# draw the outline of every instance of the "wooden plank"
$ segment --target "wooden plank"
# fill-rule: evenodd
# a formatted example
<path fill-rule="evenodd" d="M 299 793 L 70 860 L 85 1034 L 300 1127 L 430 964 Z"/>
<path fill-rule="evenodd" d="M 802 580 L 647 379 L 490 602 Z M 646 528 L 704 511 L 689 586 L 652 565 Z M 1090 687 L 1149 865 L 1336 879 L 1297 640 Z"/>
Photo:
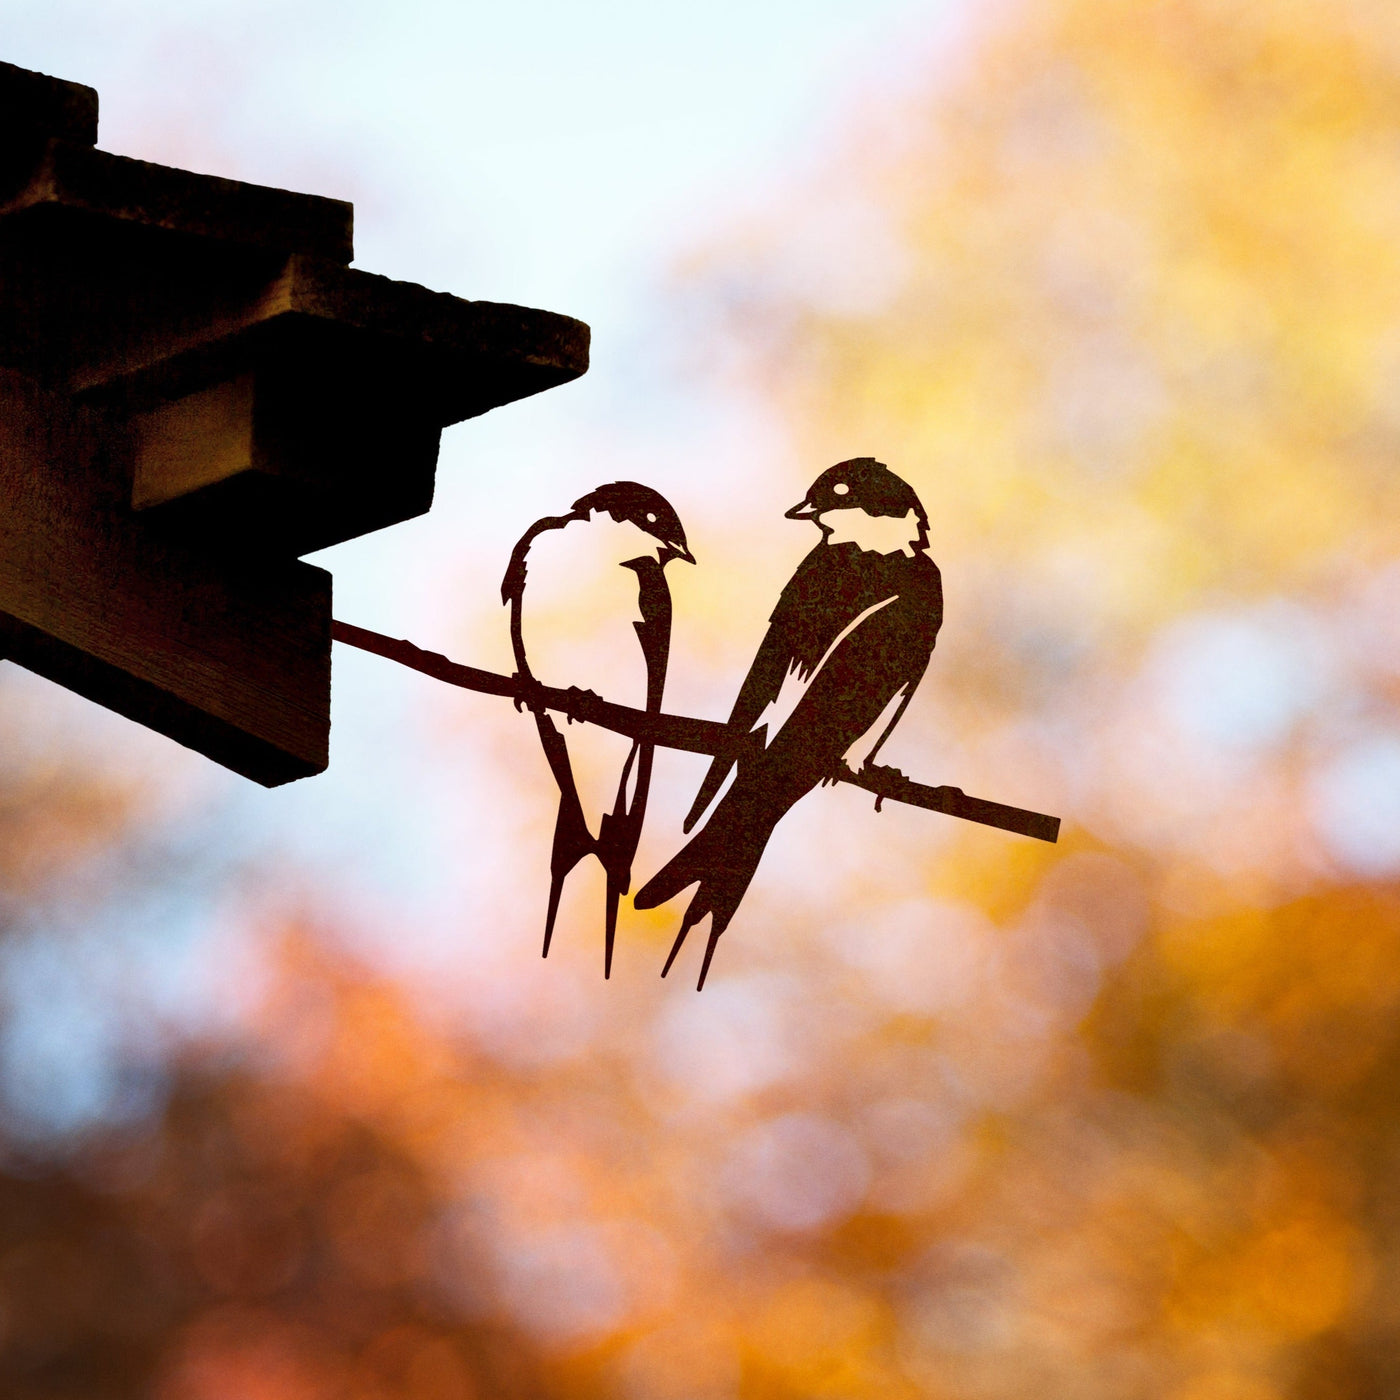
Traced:
<path fill-rule="evenodd" d="M 314 254 L 346 266 L 353 258 L 353 207 L 349 202 L 186 171 L 122 156 L 74 142 L 54 139 L 35 150 L 27 177 L 15 182 L 0 201 L 0 218 L 11 222 L 23 218 L 85 217 L 126 224 L 153 231 L 193 236 L 284 253 Z"/>
<path fill-rule="evenodd" d="M 255 470 L 254 427 L 255 379 L 251 373 L 239 375 L 135 417 L 136 445 L 131 502 L 136 511 L 153 508 Z"/>
<path fill-rule="evenodd" d="M 0 129 L 12 138 L 20 132 L 46 137 L 55 137 L 89 146 L 95 145 L 98 128 L 98 93 L 90 87 L 0 62 Z"/>
<path fill-rule="evenodd" d="M 81 408 L 12 372 L 0 371 L 0 648 L 5 656 L 269 786 L 322 771 L 328 762 L 331 593 L 329 574 L 298 561 L 234 560 L 173 537 L 130 509 L 127 497 L 133 436 L 127 425 L 101 412 Z"/>
<path fill-rule="evenodd" d="M 570 381 L 584 374 L 589 366 L 590 327 L 570 316 L 507 304 L 469 300 L 313 258 L 292 255 L 272 268 L 238 265 L 218 273 L 210 289 L 184 288 L 178 306 L 144 322 L 131 292 L 122 295 L 122 309 L 132 326 L 74 365 L 64 387 L 88 398 L 143 407 L 195 391 L 277 357 L 309 375 L 317 357 L 376 359 L 386 371 L 398 365 L 437 427 L 443 427 Z"/>
<path fill-rule="evenodd" d="M 230 551 L 296 557 L 427 512 L 433 499 L 440 432 L 411 377 L 363 345 L 355 357 L 333 342 L 319 354 L 269 357 L 261 367 L 137 416 L 138 446 L 134 467 L 132 505 L 186 536 Z"/>

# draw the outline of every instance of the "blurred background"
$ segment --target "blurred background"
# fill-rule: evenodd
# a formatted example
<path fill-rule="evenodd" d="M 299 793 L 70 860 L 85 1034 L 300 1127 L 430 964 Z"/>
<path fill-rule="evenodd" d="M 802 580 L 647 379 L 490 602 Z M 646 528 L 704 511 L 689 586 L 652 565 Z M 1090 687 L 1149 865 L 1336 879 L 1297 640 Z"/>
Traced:
<path fill-rule="evenodd" d="M 700 997 L 695 946 L 659 981 L 681 906 L 624 914 L 614 978 L 602 981 L 599 886 L 576 880 L 548 963 L 539 960 L 554 789 L 530 725 L 508 707 L 337 647 L 331 772 L 267 793 L 11 667 L 0 675 L 0 1386 L 18 1400 L 482 1400 L 486 1397 L 1349 1400 L 1400 1393 L 1400 14 L 1382 0 L 853 0 L 501 6 L 311 0 L 0 0 L 1 58 L 98 87 L 107 150 L 355 201 L 359 266 L 468 297 L 536 304 L 592 323 L 595 367 L 579 382 L 448 431 L 432 516 L 330 551 L 339 616 L 486 666 L 510 667 L 499 576 L 523 526 L 612 478 L 647 480 L 677 505 L 700 567 L 670 570 L 677 605 L 668 709 L 722 717 L 790 570 L 816 537 L 780 515 L 831 462 L 874 454 L 921 492 L 948 601 L 934 664 L 885 756 L 914 776 L 1065 818 L 1057 847 L 830 788 L 784 820 Z M 639 872 L 671 854 L 704 761 L 664 755 Z"/>

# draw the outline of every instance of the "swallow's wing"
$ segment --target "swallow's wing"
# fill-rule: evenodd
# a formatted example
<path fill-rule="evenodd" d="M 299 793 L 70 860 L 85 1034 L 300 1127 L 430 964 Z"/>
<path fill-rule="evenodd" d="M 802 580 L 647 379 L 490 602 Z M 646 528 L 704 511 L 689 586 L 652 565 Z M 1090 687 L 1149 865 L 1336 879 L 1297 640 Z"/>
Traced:
<path fill-rule="evenodd" d="M 789 633 L 775 613 L 739 693 L 730 716 L 730 725 L 750 730 L 765 710 L 779 696 L 784 678 L 792 668 L 794 657 Z M 734 762 L 731 757 L 717 756 L 712 762 L 683 825 L 683 830 L 688 833 L 713 800 L 726 780 Z"/>
<path fill-rule="evenodd" d="M 765 711 L 780 696 L 785 680 L 795 668 L 810 663 L 801 642 L 802 619 L 820 600 L 822 577 L 830 561 L 824 545 L 819 545 L 806 556 L 783 591 L 770 618 L 770 624 L 741 687 L 729 718 L 730 725 L 751 731 Z M 682 826 L 685 833 L 689 832 L 717 795 L 733 767 L 733 758 L 715 757 Z M 840 624 L 832 623 L 833 636 Z"/>
<path fill-rule="evenodd" d="M 797 787 L 830 778 L 856 749 L 864 760 L 874 752 L 889 734 L 927 668 L 942 614 L 929 610 L 920 592 L 902 594 L 887 605 L 872 611 L 830 654 L 813 678 L 786 725 L 773 740 L 765 757 L 764 771 L 779 789 L 787 785 L 786 772 L 791 769 Z"/>
<path fill-rule="evenodd" d="M 761 769 L 762 781 L 783 789 L 791 776 L 796 794 L 813 782 L 829 780 L 842 761 L 867 761 L 893 729 L 928 665 L 942 619 L 941 579 L 933 561 L 922 555 L 906 562 L 900 561 L 886 573 L 886 583 L 897 590 L 884 601 L 872 605 L 832 644 L 785 724 L 770 737 Z"/>
<path fill-rule="evenodd" d="M 658 712 L 661 708 L 666 674 L 668 666 L 673 609 L 669 587 L 665 579 L 664 566 L 650 555 L 626 565 L 635 570 L 638 580 L 638 606 L 642 617 L 633 623 L 645 658 L 647 673 L 646 709 Z"/>
<path fill-rule="evenodd" d="M 875 749 L 889 733 L 927 668 L 941 619 L 941 594 L 936 567 L 928 559 L 901 571 L 903 588 L 883 606 L 875 605 L 828 651 L 793 713 L 767 747 L 740 763 L 738 777 L 703 830 L 636 893 L 637 908 L 653 908 L 698 881 L 701 886 L 685 916 L 672 957 L 687 931 L 707 913 L 713 914 L 710 948 L 739 905 L 777 822 L 807 791 L 836 775 L 854 747 L 873 735 Z"/>

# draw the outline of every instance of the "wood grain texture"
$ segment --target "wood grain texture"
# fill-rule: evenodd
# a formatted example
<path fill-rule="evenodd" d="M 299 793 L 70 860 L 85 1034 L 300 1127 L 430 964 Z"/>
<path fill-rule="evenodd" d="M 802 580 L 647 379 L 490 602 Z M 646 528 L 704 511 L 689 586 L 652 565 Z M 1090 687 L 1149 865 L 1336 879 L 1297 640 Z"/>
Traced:
<path fill-rule="evenodd" d="M 56 138 L 32 149 L 28 161 L 11 160 L 0 206 L 0 216 L 85 215 L 178 234 L 191 235 L 287 253 L 300 252 L 329 258 L 345 265 L 353 259 L 353 206 L 344 201 L 191 172 L 102 151 L 90 145 Z"/>
<path fill-rule="evenodd" d="M 66 388 L 85 397 L 135 406 L 180 396 L 278 355 L 308 373 L 308 356 L 374 360 L 378 373 L 398 373 L 416 385 L 417 400 L 440 428 L 580 377 L 589 366 L 590 331 L 586 324 L 564 315 L 501 303 L 471 301 L 307 256 L 293 255 L 276 262 L 232 260 L 209 271 L 204 292 L 186 283 L 166 310 L 144 311 L 145 294 L 137 284 L 122 288 L 119 311 L 133 329 L 68 369 Z M 169 288 L 173 270 L 167 263 L 158 270 L 158 282 Z"/>
<path fill-rule="evenodd" d="M 0 648 L 8 658 L 170 737 L 261 783 L 272 785 L 321 771 L 328 764 L 331 582 L 327 572 L 296 561 L 246 563 L 193 547 L 153 526 L 128 507 L 132 430 L 102 411 L 83 408 L 14 373 L 0 372 Z"/>
<path fill-rule="evenodd" d="M 220 484 L 256 469 L 254 443 L 255 378 L 251 373 L 231 378 L 132 418 L 135 434 L 132 504 L 137 511 L 156 507 Z"/>
<path fill-rule="evenodd" d="M 440 434 L 412 379 L 362 346 L 357 356 L 333 342 L 314 355 L 265 355 L 259 367 L 136 416 L 138 439 L 133 476 L 132 506 L 160 520 L 165 529 L 231 552 L 290 558 L 426 513 L 432 503 Z"/>
<path fill-rule="evenodd" d="M 0 317 L 0 362 L 81 400 L 146 417 L 155 455 L 137 471 L 135 505 L 167 511 L 173 522 L 208 540 L 243 540 L 249 548 L 295 556 L 415 517 L 432 504 L 440 431 L 449 424 L 569 381 L 588 368 L 589 328 L 569 317 L 519 307 L 467 301 L 302 255 L 271 259 L 229 247 L 83 222 L 40 244 L 0 216 L 0 280 L 6 314 Z M 245 462 L 230 461 L 228 431 L 211 432 L 203 449 L 187 431 L 205 406 L 227 397 L 226 386 L 252 376 Z"/>

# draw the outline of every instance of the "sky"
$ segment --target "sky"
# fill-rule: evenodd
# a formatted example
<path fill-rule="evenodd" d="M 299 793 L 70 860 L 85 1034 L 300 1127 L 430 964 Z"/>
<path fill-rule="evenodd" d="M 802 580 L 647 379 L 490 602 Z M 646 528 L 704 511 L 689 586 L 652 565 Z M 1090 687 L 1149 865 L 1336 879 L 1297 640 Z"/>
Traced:
<path fill-rule="evenodd" d="M 922 76 L 960 20 L 957 0 L 822 0 L 794 3 L 520 5 L 131 0 L 102 4 L 0 0 L 4 60 L 97 87 L 101 103 L 99 146 L 125 155 L 355 201 L 357 267 L 467 297 L 537 306 L 587 320 L 593 331 L 592 369 L 582 380 L 445 432 L 432 514 L 315 556 L 334 573 L 337 616 L 487 665 L 510 667 L 506 636 L 463 636 L 461 621 L 496 584 L 512 541 L 532 518 L 559 510 L 599 481 L 629 476 L 714 495 L 782 457 L 781 433 L 745 403 L 688 370 L 705 356 L 704 336 L 670 286 L 674 269 L 818 168 L 854 110 L 868 112 Z M 444 819 L 465 773 L 438 767 L 419 718 L 433 683 L 339 646 L 335 649 L 332 760 L 328 774 L 268 792 L 67 696 L 51 700 L 135 763 L 176 770 L 213 810 L 229 852 L 284 854 L 290 866 L 346 872 L 389 909 L 428 909 L 457 879 L 461 833 Z"/>
<path fill-rule="evenodd" d="M 355 199 L 360 265 L 480 297 L 558 307 L 588 319 L 604 336 L 619 328 L 646 284 L 678 251 L 816 151 L 859 93 L 899 83 L 950 9 L 944 0 L 827 0 L 812 4 L 449 6 L 117 3 L 99 8 L 61 3 L 3 6 L 8 59 L 94 84 L 102 95 L 102 144 L 113 150 L 246 178 Z"/>

